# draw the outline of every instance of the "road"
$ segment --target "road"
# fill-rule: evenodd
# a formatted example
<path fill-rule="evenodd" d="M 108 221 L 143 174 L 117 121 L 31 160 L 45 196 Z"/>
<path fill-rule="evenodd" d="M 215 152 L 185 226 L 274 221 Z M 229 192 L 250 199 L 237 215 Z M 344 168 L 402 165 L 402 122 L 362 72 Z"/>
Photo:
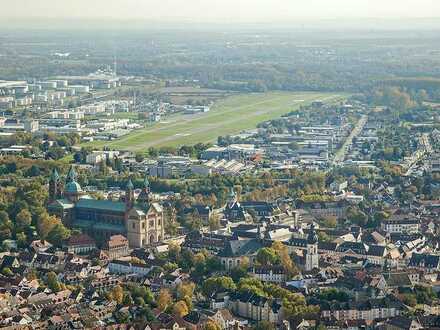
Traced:
<path fill-rule="evenodd" d="M 333 160 L 334 165 L 340 165 L 344 160 L 349 148 L 350 147 L 352 143 L 354 138 L 358 136 L 362 131 L 364 127 L 368 120 L 368 116 L 363 114 L 352 131 L 345 141 L 341 148 L 337 151 Z"/>
<path fill-rule="evenodd" d="M 409 176 L 413 173 L 414 169 L 419 161 L 423 159 L 428 155 L 432 154 L 433 153 L 433 149 L 430 140 L 429 134 L 425 133 L 419 138 L 420 145 L 419 149 L 407 160 L 403 166 L 404 169 L 406 169 L 404 176 Z"/>

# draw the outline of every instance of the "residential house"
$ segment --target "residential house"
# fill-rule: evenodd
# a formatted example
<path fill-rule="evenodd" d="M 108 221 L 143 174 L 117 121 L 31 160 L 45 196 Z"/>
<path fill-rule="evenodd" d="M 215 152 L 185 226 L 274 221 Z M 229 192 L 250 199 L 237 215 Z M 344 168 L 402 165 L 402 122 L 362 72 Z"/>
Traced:
<path fill-rule="evenodd" d="M 121 257 L 126 256 L 129 254 L 129 243 L 127 239 L 122 235 L 114 235 L 109 238 L 104 249 L 104 250 L 107 254 L 110 260 L 111 259 L 116 259 Z"/>

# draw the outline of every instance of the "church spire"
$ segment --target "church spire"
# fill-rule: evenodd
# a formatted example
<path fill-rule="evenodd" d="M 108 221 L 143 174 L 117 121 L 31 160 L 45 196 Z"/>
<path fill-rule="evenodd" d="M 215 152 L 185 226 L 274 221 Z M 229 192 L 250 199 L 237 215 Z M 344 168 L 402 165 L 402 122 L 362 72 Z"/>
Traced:
<path fill-rule="evenodd" d="M 138 197 L 138 201 L 140 204 L 147 205 L 151 200 L 151 195 L 150 184 L 148 180 L 147 175 L 145 174 L 143 183 L 143 187 L 141 192 Z"/>
<path fill-rule="evenodd" d="M 133 207 L 134 203 L 134 186 L 130 177 L 129 179 L 126 186 L 125 201 L 126 206 L 127 210 L 131 209 Z"/>
<path fill-rule="evenodd" d="M 58 172 L 56 168 L 55 167 L 52 171 L 50 179 L 53 182 L 58 182 L 60 177 L 59 176 Z"/>
<path fill-rule="evenodd" d="M 67 175 L 66 181 L 69 183 L 70 182 L 75 182 L 76 180 L 77 175 L 75 170 L 73 166 L 74 165 L 72 165 L 69 170 L 68 174 Z"/>

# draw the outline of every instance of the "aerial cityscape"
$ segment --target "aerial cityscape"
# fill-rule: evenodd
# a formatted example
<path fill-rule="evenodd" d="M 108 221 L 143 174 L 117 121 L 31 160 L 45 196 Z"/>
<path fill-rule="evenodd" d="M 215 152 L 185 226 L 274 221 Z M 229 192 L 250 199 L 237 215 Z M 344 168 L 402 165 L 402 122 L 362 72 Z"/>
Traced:
<path fill-rule="evenodd" d="M 248 0 L 164 1 L 108 0 L 65 2 L 50 0 L 26 1 L 0 5 L 0 329 L 219 330 L 440 329 L 440 18 L 440 1 L 350 1 Z"/>

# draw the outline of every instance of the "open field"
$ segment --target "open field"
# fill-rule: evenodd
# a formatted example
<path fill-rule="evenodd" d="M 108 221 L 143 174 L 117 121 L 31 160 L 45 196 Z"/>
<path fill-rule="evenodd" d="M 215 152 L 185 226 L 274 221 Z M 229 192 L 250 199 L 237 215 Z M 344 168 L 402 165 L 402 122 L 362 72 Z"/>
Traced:
<path fill-rule="evenodd" d="M 111 141 L 98 141 L 84 144 L 88 146 L 101 147 L 106 146 L 111 148 L 143 152 L 150 147 L 189 145 L 201 142 L 215 142 L 218 136 L 238 133 L 243 130 L 255 128 L 258 123 L 279 117 L 284 114 L 297 109 L 301 106 L 319 100 L 328 102 L 342 100 L 345 96 L 340 94 L 305 92 L 271 92 L 258 94 L 244 94 L 231 96 L 216 102 L 209 113 L 193 115 L 176 115 L 165 119 L 161 122 L 134 132 L 117 140 Z"/>

